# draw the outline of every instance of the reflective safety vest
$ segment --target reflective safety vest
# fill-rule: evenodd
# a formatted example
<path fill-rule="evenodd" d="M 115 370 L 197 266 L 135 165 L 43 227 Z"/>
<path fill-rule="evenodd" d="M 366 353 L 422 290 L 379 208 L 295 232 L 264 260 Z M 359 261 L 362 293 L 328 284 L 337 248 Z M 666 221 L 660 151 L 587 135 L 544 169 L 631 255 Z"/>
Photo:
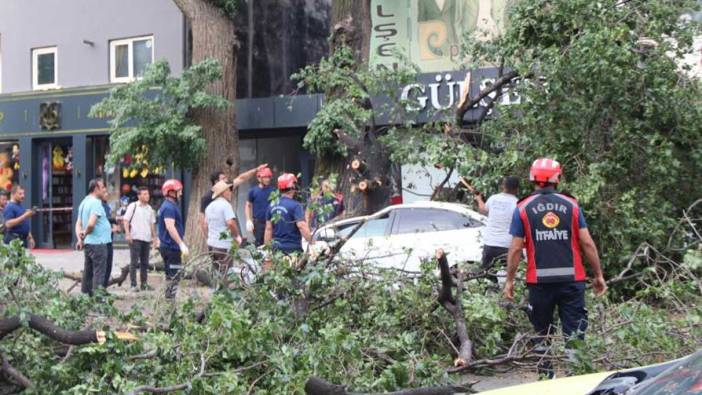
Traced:
<path fill-rule="evenodd" d="M 557 192 L 553 189 L 546 188 L 538 191 L 520 201 L 517 206 L 524 229 L 528 264 L 526 278 L 527 284 L 585 281 L 586 275 L 582 263 L 579 242 L 579 223 L 580 209 L 576 199 Z"/>

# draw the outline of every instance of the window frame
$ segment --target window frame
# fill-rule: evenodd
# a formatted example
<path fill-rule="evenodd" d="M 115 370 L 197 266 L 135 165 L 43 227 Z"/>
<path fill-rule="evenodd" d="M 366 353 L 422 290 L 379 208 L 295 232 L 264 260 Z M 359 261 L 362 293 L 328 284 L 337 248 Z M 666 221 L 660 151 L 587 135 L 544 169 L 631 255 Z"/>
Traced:
<path fill-rule="evenodd" d="M 155 60 L 155 40 L 153 34 L 151 35 L 147 35 L 120 39 L 110 40 L 108 45 L 109 57 L 109 79 L 110 83 L 129 83 L 141 78 L 134 75 L 134 66 L 133 62 L 134 56 L 134 49 L 133 45 L 135 41 L 151 40 L 151 64 L 153 64 Z M 116 46 L 127 45 L 128 77 L 116 77 Z"/>
<path fill-rule="evenodd" d="M 391 232 L 393 236 L 410 234 L 408 235 L 413 235 L 425 233 L 440 232 L 457 231 L 474 228 L 481 226 L 479 222 L 467 214 L 452 210 L 443 208 L 425 207 L 402 207 L 395 210 L 395 220 L 392 227 Z M 462 228 L 436 230 L 436 229 L 419 232 L 400 232 L 400 226 L 403 221 L 403 216 L 406 216 L 414 210 L 420 211 L 422 210 L 434 212 L 435 215 L 448 214 L 465 219 L 466 223 Z"/>
<path fill-rule="evenodd" d="M 58 83 L 58 51 L 57 46 L 46 46 L 48 47 L 33 48 L 31 52 L 32 66 L 32 90 L 41 90 L 56 89 L 60 87 Z M 46 54 L 53 54 L 54 58 L 54 82 L 49 84 L 39 84 L 38 78 L 39 76 L 39 70 L 38 59 L 40 55 L 44 55 Z"/>

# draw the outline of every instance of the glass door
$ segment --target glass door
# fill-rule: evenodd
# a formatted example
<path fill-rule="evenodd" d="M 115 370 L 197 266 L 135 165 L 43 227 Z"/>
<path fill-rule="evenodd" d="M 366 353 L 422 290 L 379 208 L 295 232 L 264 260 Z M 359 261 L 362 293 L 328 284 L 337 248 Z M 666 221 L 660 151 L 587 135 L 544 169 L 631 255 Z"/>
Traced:
<path fill-rule="evenodd" d="M 33 205 L 38 207 L 37 220 L 38 228 L 34 233 L 38 248 L 70 248 L 72 237 L 73 184 L 72 173 L 72 148 L 70 139 L 57 139 L 38 142 L 38 149 L 39 163 L 37 163 L 38 171 L 34 172 L 34 185 L 38 186 Z"/>

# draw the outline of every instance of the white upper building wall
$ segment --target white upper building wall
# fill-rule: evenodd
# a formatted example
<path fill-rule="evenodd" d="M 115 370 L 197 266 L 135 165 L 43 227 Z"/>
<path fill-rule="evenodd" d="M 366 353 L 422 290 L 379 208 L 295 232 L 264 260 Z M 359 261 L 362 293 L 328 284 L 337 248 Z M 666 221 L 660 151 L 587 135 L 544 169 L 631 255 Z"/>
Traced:
<path fill-rule="evenodd" d="M 58 75 L 57 84 L 60 88 L 79 87 L 108 84 L 110 79 L 109 41 L 117 39 L 153 35 L 154 60 L 167 59 L 175 76 L 182 72 L 184 61 L 184 17 L 172 0 L 0 0 L 0 93 L 26 92 L 32 90 L 32 49 L 53 46 L 57 47 L 57 63 Z"/>

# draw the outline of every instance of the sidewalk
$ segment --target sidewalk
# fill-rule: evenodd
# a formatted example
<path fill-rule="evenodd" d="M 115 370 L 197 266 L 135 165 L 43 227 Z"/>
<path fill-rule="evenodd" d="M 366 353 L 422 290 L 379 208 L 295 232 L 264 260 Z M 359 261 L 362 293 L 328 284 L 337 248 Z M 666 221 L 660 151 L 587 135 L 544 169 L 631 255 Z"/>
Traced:
<path fill-rule="evenodd" d="M 39 264 L 51 270 L 69 272 L 79 272 L 83 270 L 84 260 L 83 251 L 67 249 L 35 249 L 30 251 Z M 121 267 L 129 264 L 129 249 L 115 249 L 114 252 L 112 275 L 119 275 L 121 271 Z"/>

